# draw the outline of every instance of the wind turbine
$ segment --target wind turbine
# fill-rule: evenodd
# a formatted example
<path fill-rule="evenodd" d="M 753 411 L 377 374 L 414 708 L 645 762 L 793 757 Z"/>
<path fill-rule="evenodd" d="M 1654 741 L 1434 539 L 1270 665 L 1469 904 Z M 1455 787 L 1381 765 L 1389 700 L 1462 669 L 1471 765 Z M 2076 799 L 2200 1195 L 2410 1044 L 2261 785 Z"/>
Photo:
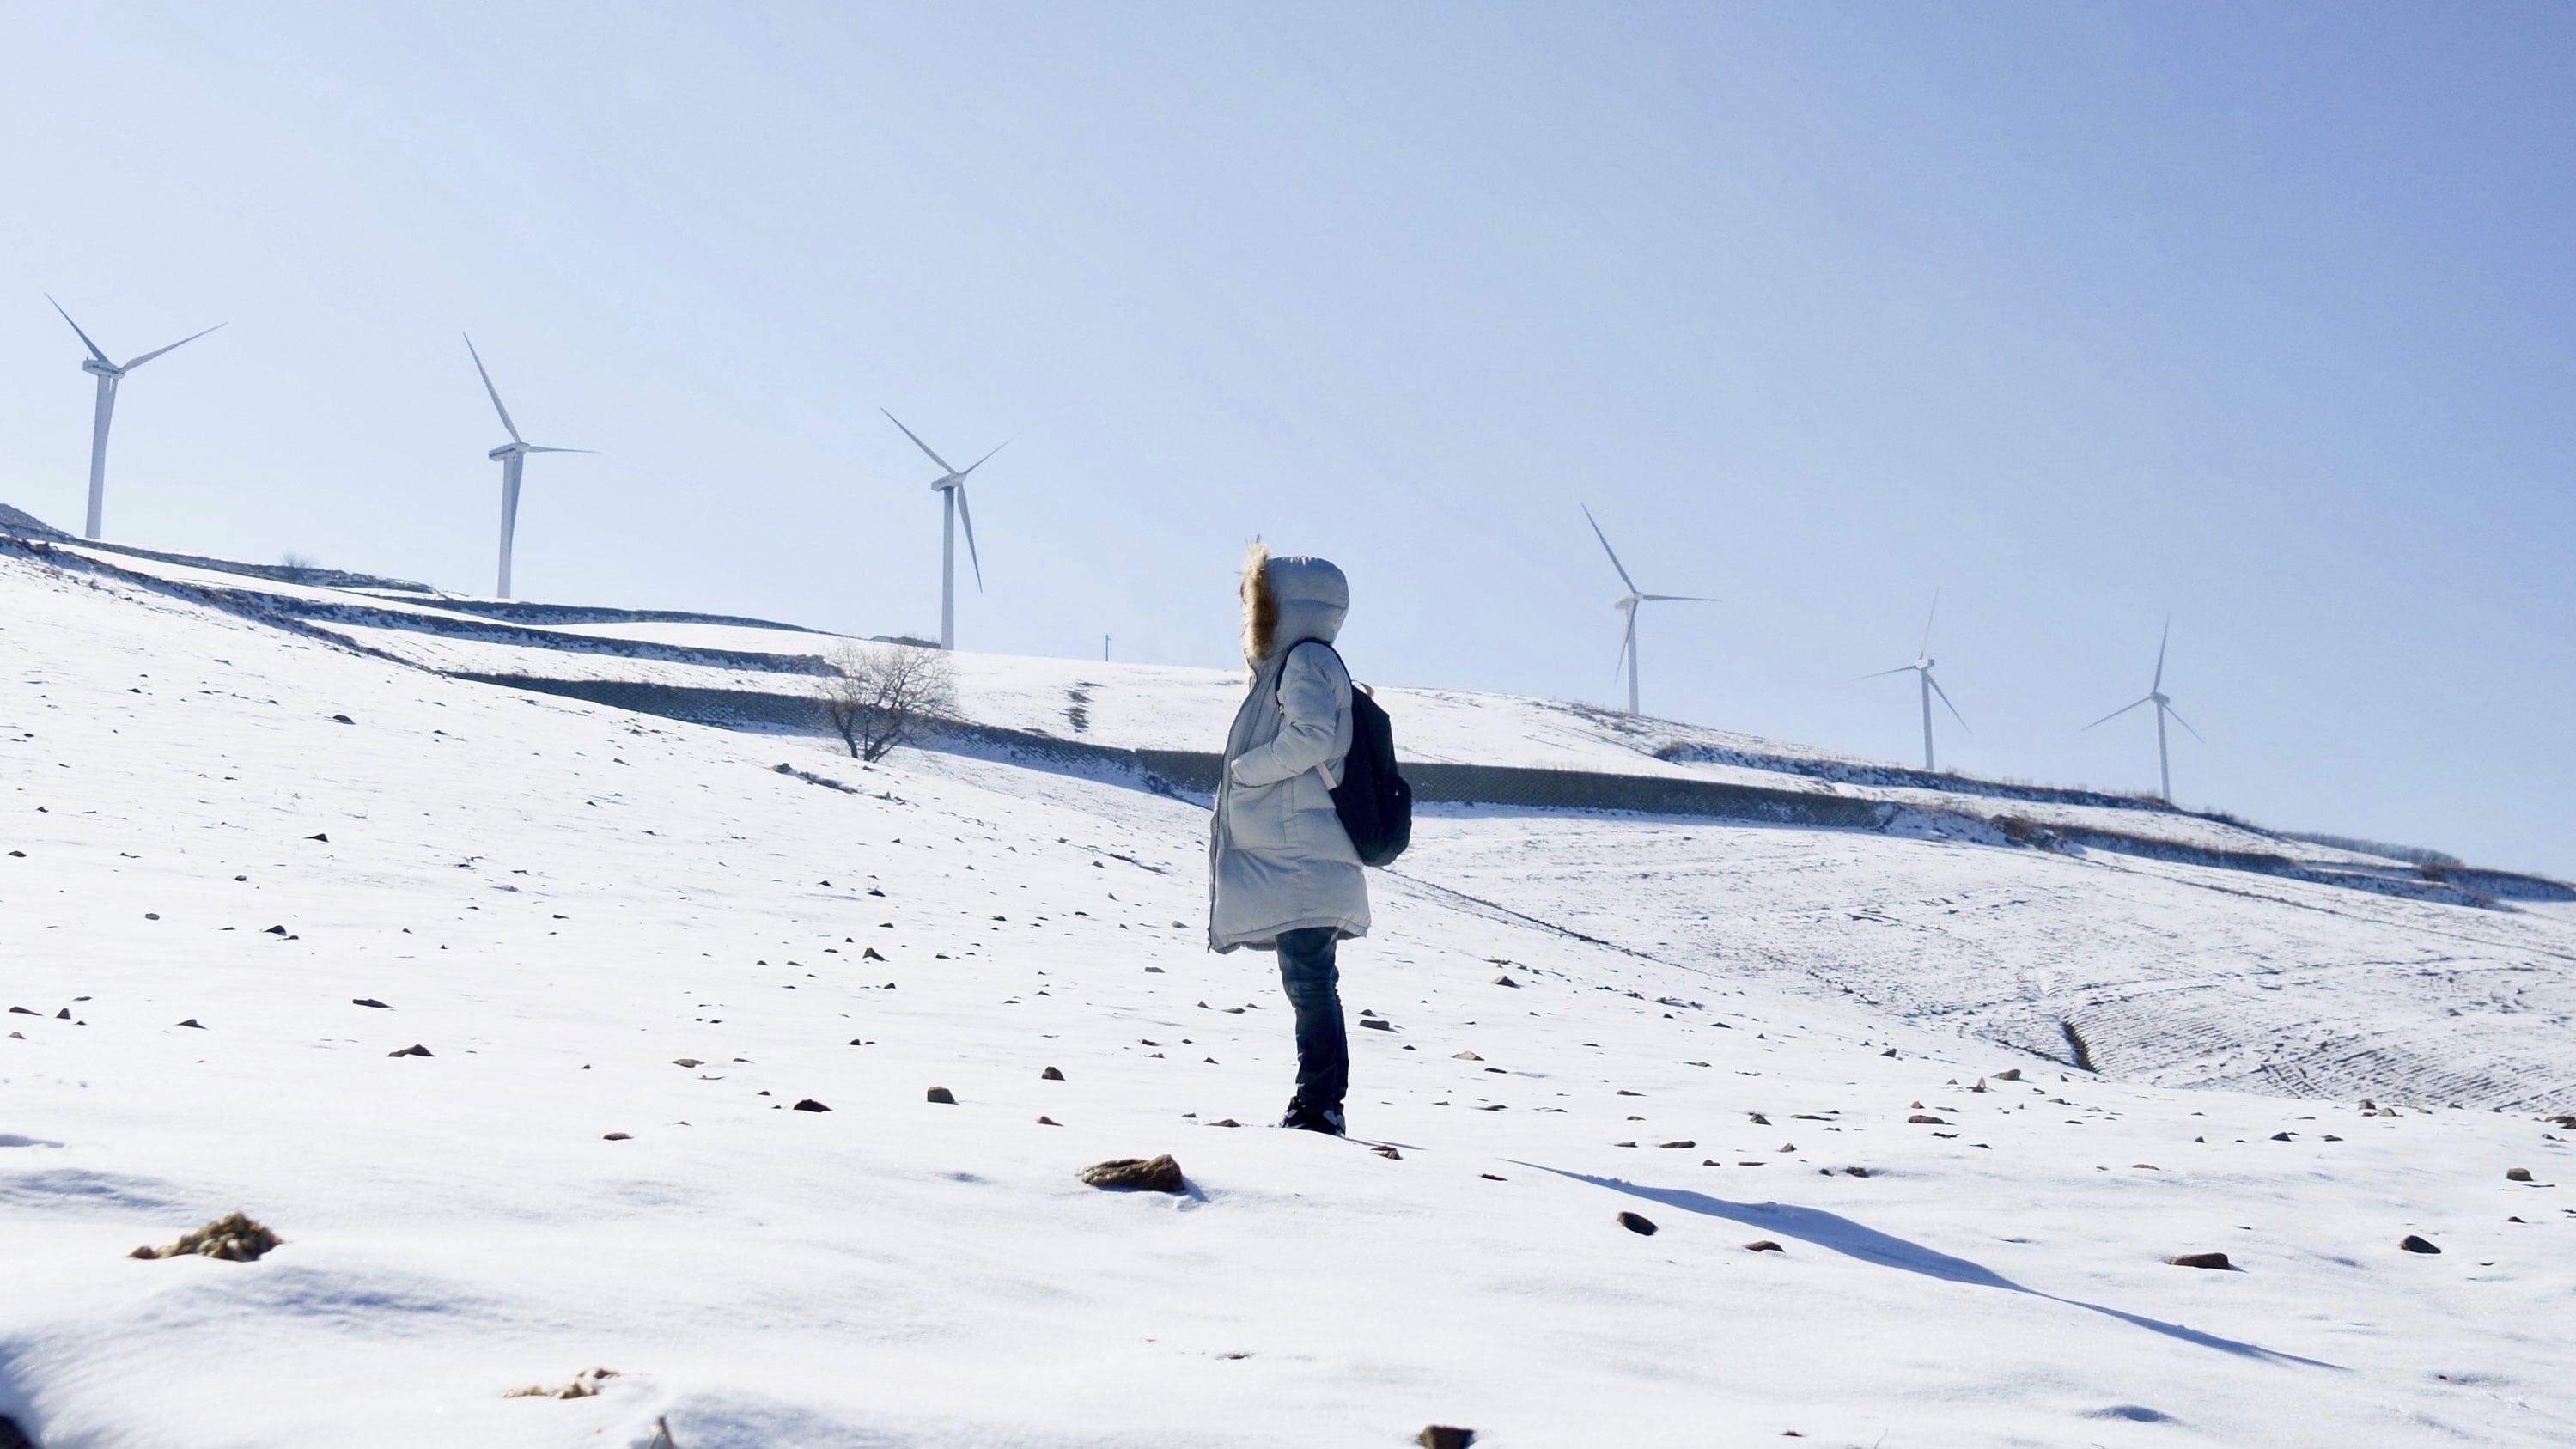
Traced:
<path fill-rule="evenodd" d="M 928 486 L 944 496 L 940 648 L 948 651 L 954 649 L 954 546 L 957 527 L 962 516 L 978 589 L 982 590 L 980 567 L 972 528 L 971 511 L 964 491 L 968 476 L 1007 445 L 1007 440 L 963 470 L 956 469 L 885 409 L 880 410 L 945 472 Z"/>
<path fill-rule="evenodd" d="M 2138 707 L 2152 703 L 2156 707 L 2157 735 L 2161 787 L 2160 798 L 2170 805 L 2172 797 L 2165 719 L 2169 717 L 2199 739 L 2203 738 L 2172 708 L 2169 697 L 2161 691 L 2161 680 L 2170 633 L 2170 613 L 2166 619 L 2150 691 L 2147 695 L 2085 726 L 2086 731 Z"/>
<path fill-rule="evenodd" d="M 46 297 L 80 338 L 90 355 L 82 364 L 83 370 L 97 377 L 96 394 L 85 538 L 100 539 L 102 530 L 105 457 L 112 416 L 119 382 L 131 371 L 226 324 L 221 323 L 156 350 L 134 357 L 121 365 L 114 363 L 53 298 Z"/>
<path fill-rule="evenodd" d="M 1628 714 L 1633 717 L 1640 713 L 1637 650 L 1637 613 L 1641 603 L 1673 601 L 1718 602 L 1708 597 L 1650 594 L 1640 591 L 1618 558 L 1586 506 L 1583 512 L 1628 592 L 1614 603 L 1614 608 L 1625 616 L 1622 645 L 1618 665 L 1614 665 L 1614 678 L 1621 666 L 1626 669 L 1628 684 Z"/>
<path fill-rule="evenodd" d="M 500 522 L 497 597 L 511 598 L 512 555 L 524 458 L 531 453 L 590 453 L 594 450 L 533 445 L 525 443 L 502 402 L 469 336 L 464 337 L 481 379 L 512 442 L 490 450 L 486 456 L 502 463 L 502 497 Z"/>
<path fill-rule="evenodd" d="M 1968 726 L 1933 674 L 1935 662 L 1928 652 L 1933 619 L 1937 613 L 1938 593 L 1936 589 L 1917 659 L 1910 663 L 1859 677 L 1864 680 L 1910 671 L 1917 673 L 1921 699 L 1924 748 L 1924 767 L 1927 773 L 1936 771 L 1931 701 L 1936 694 L 1965 730 Z"/>

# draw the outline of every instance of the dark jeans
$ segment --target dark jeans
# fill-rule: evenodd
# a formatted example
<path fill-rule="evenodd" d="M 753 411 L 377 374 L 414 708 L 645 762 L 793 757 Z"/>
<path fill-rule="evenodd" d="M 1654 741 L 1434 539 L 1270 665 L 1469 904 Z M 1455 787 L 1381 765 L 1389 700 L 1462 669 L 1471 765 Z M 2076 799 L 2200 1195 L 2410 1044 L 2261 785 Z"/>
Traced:
<path fill-rule="evenodd" d="M 1284 990 L 1295 1011 L 1295 1037 L 1299 1055 L 1296 1100 L 1313 1110 L 1338 1109 L 1343 1105 L 1348 1083 L 1349 1065 L 1344 1019 L 1337 988 L 1338 972 L 1335 958 L 1338 932 L 1329 926 L 1286 931 L 1277 938 L 1277 952 Z"/>

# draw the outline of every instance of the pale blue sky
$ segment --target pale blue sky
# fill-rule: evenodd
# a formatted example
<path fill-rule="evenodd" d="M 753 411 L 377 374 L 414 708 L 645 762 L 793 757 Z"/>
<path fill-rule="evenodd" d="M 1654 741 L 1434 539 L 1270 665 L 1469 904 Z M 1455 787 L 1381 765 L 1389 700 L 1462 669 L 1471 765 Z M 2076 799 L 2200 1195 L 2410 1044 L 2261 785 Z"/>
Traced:
<path fill-rule="evenodd" d="M 928 466 L 875 411 L 888 405 L 954 458 L 1017 436 L 973 492 L 990 590 L 960 600 L 961 643 L 1001 650 L 1227 664 L 1233 563 L 1248 534 L 1337 557 L 1355 579 L 1349 651 L 1364 677 L 1613 700 L 1617 585 L 1576 511 L 1588 500 L 1646 588 L 1725 598 L 1649 612 L 1643 642 L 1648 710 L 1902 761 L 1919 750 L 1910 681 L 1850 679 L 1907 660 L 1937 585 L 1941 676 L 1977 733 L 1945 735 L 1944 764 L 2024 778 L 2152 786 L 2150 722 L 2078 727 L 2144 691 L 2163 612 L 2176 612 L 2169 690 L 2210 742 L 2176 741 L 2177 794 L 2272 824 L 2376 835 L 2574 876 L 2576 341 L 2576 11 L 2562 6 L 1155 6 L 189 5 L 9 6 L 0 58 L 0 500 L 78 526 L 91 392 L 48 289 L 120 357 L 231 321 L 127 384 L 110 463 L 112 537 L 267 560 L 285 551 L 474 590 L 490 586 L 500 435 L 456 334 L 471 328 L 529 439 L 604 450 L 531 462 L 516 565 L 523 596 L 729 609 L 869 632 L 935 628 L 937 515 Z"/>

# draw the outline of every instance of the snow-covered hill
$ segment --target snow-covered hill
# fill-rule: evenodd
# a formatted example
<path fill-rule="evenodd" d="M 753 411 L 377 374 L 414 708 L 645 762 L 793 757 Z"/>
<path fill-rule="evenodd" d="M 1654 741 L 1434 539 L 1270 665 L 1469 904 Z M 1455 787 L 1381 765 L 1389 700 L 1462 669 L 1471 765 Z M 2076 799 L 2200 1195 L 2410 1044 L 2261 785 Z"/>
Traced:
<path fill-rule="evenodd" d="M 1181 800 L 959 756 L 909 755 L 868 770 L 807 740 L 732 733 L 469 683 L 149 584 L 0 551 L 0 1012 L 0 1170 L 0 1409 L 45 1446 L 642 1445 L 708 1445 L 1401 1445 L 1433 1421 L 1475 1427 L 1484 1446 L 1699 1445 L 1799 1435 L 1826 1444 L 2556 1444 L 2576 1436 L 2576 1250 L 2566 1111 L 2568 909 L 2444 907 L 2194 866 L 1830 831 L 1464 810 L 1425 818 L 1416 856 L 1378 877 L 1380 934 L 1346 956 L 1357 1077 L 1352 1144 L 1269 1130 L 1293 1057 L 1267 959 L 1202 953 L 1204 813 Z M 2259 1063 L 2188 1068 L 2162 1022 L 2233 1011 L 2271 1030 L 2366 1023 L 2378 1068 L 2281 1043 L 2321 1092 L 2386 1078 L 2381 1104 L 2180 1084 L 2265 1079 Z M 124 1256 L 239 1209 L 286 1239 L 257 1263 Z M 1175 1153 L 1187 1195 L 1109 1195 L 1075 1180 L 1087 1162 Z M 2112 1079 L 2063 1068 L 2054 1019 L 2082 1023 Z M 503 1397 L 597 1365 L 618 1370 L 595 1398 Z M 2452 1110 L 2476 1084 L 2518 1111 Z M 2212 1250 L 2242 1272 L 2168 1266 Z"/>
<path fill-rule="evenodd" d="M 2179 810 L 2147 797 L 1939 775 L 1672 720 L 1636 719 L 1564 701 L 1387 685 L 1383 696 L 1403 721 L 1402 747 L 1409 760 L 1709 781 L 1820 796 L 1858 798 L 2005 828 L 2016 836 L 2043 829 L 2121 849 L 2165 849 L 2208 862 L 2261 861 L 2379 880 L 2411 893 L 2440 889 L 2414 861 L 2257 828 L 2225 816 Z M 71 540 L 19 513 L 0 517 L 0 531 L 40 536 L 53 558 L 231 605 L 447 673 L 542 680 L 631 682 L 688 689 L 807 695 L 841 636 L 792 625 L 706 614 L 546 604 L 457 595 L 366 575 L 243 564 Z M 1203 751 L 1222 734 L 1239 697 L 1240 675 L 1228 670 L 959 653 L 963 713 L 976 724 L 1124 749 Z M 2576 901 L 2576 888 L 2489 872 L 2448 872 L 2440 878 L 2475 892 Z"/>

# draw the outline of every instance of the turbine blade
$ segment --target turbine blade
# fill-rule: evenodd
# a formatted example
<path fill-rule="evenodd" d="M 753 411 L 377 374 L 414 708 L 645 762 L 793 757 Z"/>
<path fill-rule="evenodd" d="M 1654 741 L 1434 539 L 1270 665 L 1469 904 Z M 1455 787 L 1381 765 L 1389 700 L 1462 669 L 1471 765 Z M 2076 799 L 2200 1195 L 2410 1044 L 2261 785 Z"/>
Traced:
<path fill-rule="evenodd" d="M 500 398 L 486 368 L 482 363 L 469 335 L 465 335 L 465 340 L 482 380 L 506 430 L 515 442 L 524 442 Z"/>
<path fill-rule="evenodd" d="M 1723 600 L 1712 597 L 1651 594 L 1639 595 L 1642 601 L 1680 601 L 1703 602 L 1719 602 Z"/>
<path fill-rule="evenodd" d="M 880 411 L 890 419 L 901 431 L 946 472 L 953 476 L 957 471 L 942 458 L 889 411 L 881 407 Z"/>
<path fill-rule="evenodd" d="M 2196 740 L 2206 743 L 2205 738 L 2182 717 L 2168 702 L 2163 707 L 2164 712 L 2176 722 L 2180 724 L 2193 735 Z"/>
<path fill-rule="evenodd" d="M 1607 541 L 1597 522 L 1589 513 L 1588 506 L 1583 506 L 1583 512 L 1618 574 L 1632 593 L 1640 592 Z"/>
<path fill-rule="evenodd" d="M 114 364 L 58 303 L 47 294 L 47 299 L 81 339 L 95 360 L 104 366 L 113 368 Z"/>
<path fill-rule="evenodd" d="M 1911 671 L 1917 666 L 1910 664 L 1905 664 L 1890 669 L 1875 672 L 1856 677 L 1850 682 L 1860 682 L 1870 679 Z"/>
<path fill-rule="evenodd" d="M 983 590 L 980 568 L 980 559 L 977 553 L 975 538 L 967 495 L 964 487 L 960 485 L 954 489 L 959 512 L 975 573 L 978 591 Z"/>
<path fill-rule="evenodd" d="M 2141 706 L 2152 702 L 2153 696 L 2149 695 L 2122 707 L 2083 727 L 2088 730 Z"/>
<path fill-rule="evenodd" d="M 531 445 L 525 445 L 525 451 L 532 453 L 561 453 L 594 454 L 598 451 L 589 449 Z"/>
<path fill-rule="evenodd" d="M 1927 669 L 1925 676 L 1933 691 L 1961 725 L 1972 733 L 1973 731 L 1942 688 L 1933 674 Z"/>
<path fill-rule="evenodd" d="M 1615 683 L 1627 667 L 1633 648 L 1635 633 L 1634 614 L 1632 610 L 1627 624 L 1623 629 L 1621 646 L 1617 660 L 1614 664 L 1613 679 Z"/>
<path fill-rule="evenodd" d="M 2159 650 L 2151 692 L 2160 691 L 2162 674 L 2166 658 L 2167 645 L 2169 641 L 2171 617 L 2170 612 L 2165 621 L 2163 633 L 2160 639 Z"/>
<path fill-rule="evenodd" d="M 999 445 L 960 473 L 961 478 L 969 475 L 1004 448 L 1008 446 L 1013 439 L 1007 439 L 1004 444 Z"/>
<path fill-rule="evenodd" d="M 1922 644 L 1918 651 L 1918 657 L 1927 656 L 1929 651 L 1929 640 L 1937 610 L 1939 593 L 1937 585 L 1930 609 L 1927 613 L 1927 621 Z"/>
<path fill-rule="evenodd" d="M 228 324 L 220 323 L 164 347 L 133 358 L 124 365 L 124 370 L 130 371 L 191 341 L 196 340 Z"/>

